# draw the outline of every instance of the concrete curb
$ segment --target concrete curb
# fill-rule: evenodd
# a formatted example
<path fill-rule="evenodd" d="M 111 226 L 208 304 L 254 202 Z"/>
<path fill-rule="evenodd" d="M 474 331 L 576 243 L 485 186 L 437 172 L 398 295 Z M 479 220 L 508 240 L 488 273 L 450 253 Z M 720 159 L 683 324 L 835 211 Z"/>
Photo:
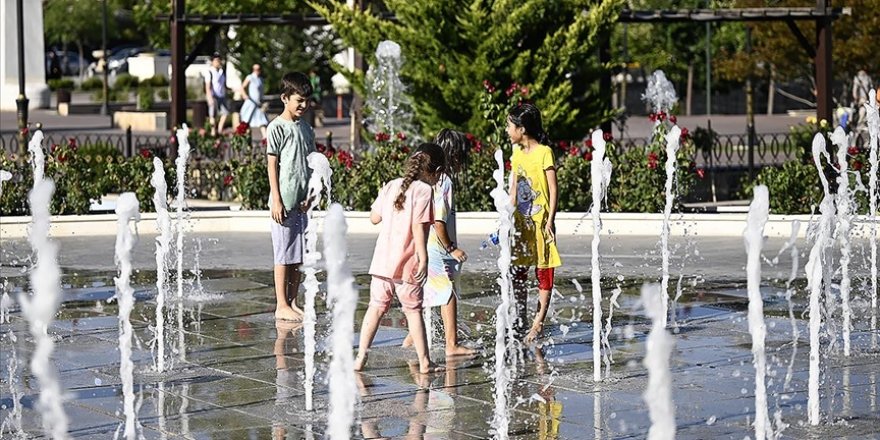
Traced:
<path fill-rule="evenodd" d="M 235 232 L 269 232 L 269 211 L 199 211 L 188 213 L 187 231 L 224 233 Z M 669 232 L 674 236 L 741 236 L 746 225 L 747 213 L 714 213 L 710 214 L 673 214 Z M 116 235 L 116 214 L 99 214 L 90 215 L 52 216 L 51 235 L 55 237 Z M 602 213 L 603 235 L 645 236 L 660 235 L 663 221 L 663 214 L 623 213 Z M 492 212 L 465 212 L 457 215 L 459 234 L 487 235 L 496 230 L 497 214 Z M 589 213 L 559 213 L 557 217 L 557 235 L 591 236 L 593 228 Z M 765 237 L 790 237 L 793 220 L 801 221 L 799 236 L 804 237 L 811 217 L 807 215 L 771 215 L 765 230 Z M 5 216 L 0 219 L 0 237 L 7 239 L 27 237 L 30 221 L 30 216 Z M 362 234 L 376 234 L 379 228 L 369 222 L 369 212 L 353 212 L 346 212 L 349 233 Z M 144 213 L 138 229 L 141 233 L 156 234 L 156 213 Z M 857 235 L 859 228 L 868 231 L 868 220 L 860 216 L 853 226 Z M 323 223 L 324 211 L 314 212 L 321 232 Z"/>

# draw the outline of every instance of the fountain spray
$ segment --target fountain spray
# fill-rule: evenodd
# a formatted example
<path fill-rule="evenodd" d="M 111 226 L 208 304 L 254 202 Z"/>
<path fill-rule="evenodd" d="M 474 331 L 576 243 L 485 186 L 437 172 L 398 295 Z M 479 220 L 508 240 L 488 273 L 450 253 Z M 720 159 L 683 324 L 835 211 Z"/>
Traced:
<path fill-rule="evenodd" d="M 663 299 L 659 292 L 660 288 L 657 284 L 647 284 L 642 286 L 641 293 L 641 300 L 646 312 L 652 323 L 651 329 L 646 341 L 646 353 L 643 363 L 648 370 L 648 385 L 642 396 L 648 406 L 651 423 L 647 438 L 651 440 L 673 440 L 676 434 L 675 407 L 672 399 L 671 384 L 670 359 L 671 353 L 674 347 L 674 341 L 672 337 L 665 329 L 665 308 L 662 303 Z"/>
<path fill-rule="evenodd" d="M 34 173 L 34 186 L 29 196 L 32 221 L 29 233 L 29 240 L 36 257 L 36 264 L 30 272 L 30 281 L 34 291 L 32 297 L 22 293 L 19 298 L 22 311 L 29 324 L 29 330 L 35 341 L 36 346 L 30 364 L 30 369 L 40 385 L 40 396 L 37 404 L 42 416 L 43 428 L 46 436 L 55 439 L 68 439 L 68 419 L 62 405 L 63 393 L 55 371 L 51 364 L 51 356 L 54 349 L 54 339 L 48 335 L 48 330 L 57 312 L 61 302 L 60 269 L 57 262 L 58 244 L 49 240 L 50 220 L 50 208 L 55 186 L 53 181 L 43 179 L 45 159 L 41 144 L 43 137 L 42 131 L 37 130 L 31 140 L 28 148 L 32 155 L 32 161 Z"/>
<path fill-rule="evenodd" d="M 176 134 L 178 143 L 178 156 L 175 160 L 177 183 L 177 196 L 175 201 L 176 207 L 175 228 L 177 236 L 176 245 L 177 273 L 177 307 L 178 341 L 178 354 L 181 360 L 186 360 L 185 339 L 183 317 L 183 278 L 184 216 L 183 211 L 185 206 L 186 192 L 185 194 L 186 167 L 190 150 L 190 145 L 188 139 L 189 129 L 185 123 L 182 128 L 178 129 Z"/>
<path fill-rule="evenodd" d="M 119 276 L 115 278 L 117 293 L 119 321 L 120 376 L 122 383 L 124 402 L 125 424 L 124 435 L 126 439 L 131 440 L 136 439 L 136 417 L 134 405 L 133 376 L 134 365 L 131 359 L 132 347 L 132 326 L 130 320 L 130 315 L 134 305 L 134 291 L 131 285 L 130 277 L 132 272 L 131 253 L 137 241 L 136 231 L 137 223 L 140 219 L 139 203 L 134 193 L 128 192 L 120 195 L 116 205 L 117 223 L 117 233 L 115 249 L 115 259 L 119 269 Z M 135 223 L 135 233 L 130 229 L 129 224 L 132 219 Z"/>
<path fill-rule="evenodd" d="M 324 247 L 326 255 L 328 292 L 328 304 L 332 309 L 332 321 L 333 325 L 331 338 L 333 348 L 328 377 L 330 401 L 328 419 L 334 422 L 327 425 L 329 437 L 334 440 L 350 438 L 350 428 L 353 422 L 357 390 L 354 374 L 351 342 L 354 338 L 353 324 L 357 300 L 357 291 L 353 288 L 354 279 L 346 261 L 347 247 L 346 237 L 347 227 L 342 206 L 338 204 L 334 204 L 329 207 L 325 222 Z"/>
<path fill-rule="evenodd" d="M 663 320 L 663 326 L 666 326 L 668 311 L 669 296 L 668 292 L 670 252 L 668 243 L 670 231 L 670 218 L 675 196 L 674 191 L 674 184 L 675 178 L 677 153 L 680 146 L 680 142 L 681 130 L 677 125 L 673 125 L 665 137 L 666 141 L 666 154 L 665 169 L 666 173 L 664 219 L 661 234 L 662 260 L 662 270 L 661 293 L 663 300 L 664 315 Z"/>
<path fill-rule="evenodd" d="M 853 218 L 853 196 L 850 184 L 847 155 L 849 143 L 849 138 L 842 127 L 837 127 L 831 136 L 831 141 L 837 148 L 838 175 L 837 179 L 838 187 L 836 198 L 837 212 L 837 222 L 835 230 L 841 249 L 841 257 L 840 261 L 842 277 L 840 287 L 840 291 L 842 306 L 844 355 L 849 357 L 851 348 L 851 318 L 850 295 L 851 283 L 849 269 L 851 257 L 850 230 Z"/>
<path fill-rule="evenodd" d="M 755 384 L 755 402 L 756 414 L 754 423 L 756 439 L 761 440 L 773 436 L 772 429 L 769 420 L 765 381 L 766 371 L 766 355 L 765 350 L 766 328 L 763 313 L 763 300 L 760 289 L 761 279 L 761 256 L 764 228 L 768 220 L 769 212 L 769 191 L 765 185 L 756 185 L 754 189 L 753 200 L 748 211 L 747 227 L 744 232 L 744 236 L 747 247 L 747 286 L 749 300 L 748 317 L 749 331 L 752 337 L 752 343 L 753 363 L 756 371 Z"/>
<path fill-rule="evenodd" d="M 508 387 L 511 381 L 512 369 L 507 361 L 514 362 L 516 340 L 513 328 L 514 306 L 511 298 L 512 286 L 510 274 L 511 256 L 511 238 L 513 234 L 513 226 L 512 217 L 514 210 L 510 197 L 504 186 L 504 163 L 502 149 L 495 150 L 495 159 L 498 167 L 493 173 L 497 187 L 491 192 L 499 218 L 499 238 L 500 250 L 497 262 L 499 271 L 497 282 L 500 288 L 501 302 L 496 310 L 495 368 L 494 369 L 495 384 L 494 391 L 495 408 L 491 425 L 494 438 L 500 440 L 507 439 L 510 419 L 508 404 L 509 392 Z"/>
<path fill-rule="evenodd" d="M 309 203 L 307 211 L 308 220 L 305 231 L 305 250 L 303 258 L 303 271 L 305 275 L 303 284 L 305 293 L 303 324 L 304 328 L 305 374 L 304 384 L 306 410 L 313 411 L 313 392 L 315 368 L 314 364 L 315 346 L 315 326 L 316 322 L 315 297 L 319 290 L 320 285 L 316 277 L 317 271 L 317 264 L 321 257 L 317 250 L 317 228 L 312 218 L 315 207 L 320 203 L 322 191 L 325 187 L 329 198 L 331 176 L 332 172 L 327 157 L 321 153 L 313 152 L 307 158 L 308 165 L 312 171 L 308 184 L 308 192 L 307 199 Z"/>
<path fill-rule="evenodd" d="M 593 159 L 590 165 L 591 169 L 591 177 L 592 199 L 591 214 L 593 226 L 591 261 L 592 298 L 593 302 L 593 378 L 595 382 L 601 381 L 601 330 L 602 326 L 601 289 L 601 276 L 599 262 L 599 253 L 600 235 L 602 227 L 601 218 L 601 205 L 605 198 L 612 171 L 611 161 L 605 156 L 606 145 L 602 130 L 595 130 L 592 134 L 592 143 L 594 148 Z"/>
<path fill-rule="evenodd" d="M 156 323 L 157 361 L 156 366 L 157 372 L 164 372 L 166 368 L 165 363 L 165 304 L 167 292 L 168 258 L 170 252 L 172 235 L 170 220 L 167 203 L 167 186 L 163 164 L 161 159 L 153 158 L 154 171 L 151 178 L 151 184 L 155 189 L 153 200 L 157 215 L 156 221 L 159 235 L 156 239 L 156 250 L 155 254 L 157 270 L 157 278 L 156 282 L 157 292 Z"/>
<path fill-rule="evenodd" d="M 812 148 L 813 160 L 820 178 L 825 195 L 820 205 L 821 217 L 815 241 L 810 253 L 806 268 L 807 283 L 810 294 L 809 311 L 810 357 L 808 391 L 808 418 L 811 425 L 818 426 L 820 419 L 819 402 L 820 348 L 819 334 L 822 323 L 821 319 L 820 300 L 822 290 L 824 270 L 823 257 L 831 237 L 835 213 L 834 198 L 830 193 L 829 184 L 822 167 L 821 159 L 823 155 L 828 158 L 825 139 L 821 133 L 817 133 L 813 139 Z"/>
<path fill-rule="evenodd" d="M 871 251 L 871 316 L 872 344 L 873 348 L 877 348 L 877 311 L 878 307 L 877 296 L 878 288 L 877 281 L 878 277 L 877 262 L 877 214 L 878 208 L 877 204 L 878 192 L 878 167 L 880 167 L 880 160 L 878 160 L 878 148 L 880 148 L 880 113 L 877 100 L 877 90 L 870 90 L 866 112 L 869 135 L 869 159 L 870 165 L 869 188 L 869 221 L 871 225 L 870 243 Z"/>

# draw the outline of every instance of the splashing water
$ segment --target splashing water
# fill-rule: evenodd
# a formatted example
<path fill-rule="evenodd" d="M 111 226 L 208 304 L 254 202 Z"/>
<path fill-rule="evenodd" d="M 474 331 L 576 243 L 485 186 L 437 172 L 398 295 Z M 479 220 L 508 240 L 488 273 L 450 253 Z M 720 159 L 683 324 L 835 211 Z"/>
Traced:
<path fill-rule="evenodd" d="M 878 167 L 880 167 L 880 160 L 878 160 L 878 148 L 880 148 L 880 110 L 876 98 L 877 90 L 870 90 L 866 112 L 870 146 L 869 159 L 870 165 L 869 188 L 869 221 L 871 225 L 870 243 L 871 251 L 871 305 L 872 309 L 871 316 L 872 342 L 872 347 L 876 349 L 877 345 L 877 310 L 878 306 L 877 297 L 878 288 L 877 283 L 878 276 L 877 265 L 877 221 L 876 214 L 878 210 L 877 204 L 878 192 Z"/>
<path fill-rule="evenodd" d="M 677 97 L 674 86 L 666 77 L 662 70 L 655 70 L 649 79 L 645 94 L 642 97 L 643 100 L 649 102 L 654 112 L 668 112 L 677 104 Z"/>
<path fill-rule="evenodd" d="M 799 255 L 796 243 L 800 226 L 800 220 L 792 220 L 791 234 L 789 239 L 780 251 L 779 254 L 790 248 L 790 255 L 792 260 L 792 264 L 790 274 L 786 284 L 786 298 L 788 305 L 789 319 L 792 329 L 792 353 L 784 382 L 783 389 L 788 392 L 793 374 L 793 369 L 798 349 L 799 331 L 793 308 L 792 297 L 795 289 L 791 285 L 796 278 L 799 265 Z M 778 254 L 773 262 L 775 265 L 778 261 Z"/>
<path fill-rule="evenodd" d="M 849 357 L 851 348 L 850 332 L 851 328 L 851 318 L 850 295 L 851 282 L 849 272 L 851 248 L 850 241 L 850 229 L 853 218 L 852 210 L 853 204 L 853 193 L 850 187 L 847 153 L 849 144 L 849 138 L 842 127 L 838 126 L 831 136 L 832 143 L 837 147 L 838 178 L 837 179 L 838 187 L 836 199 L 837 211 L 837 222 L 835 231 L 841 250 L 841 256 L 840 260 L 842 276 L 840 286 L 840 291 L 842 307 L 844 355 Z"/>
<path fill-rule="evenodd" d="M 170 253 L 172 236 L 170 220 L 167 203 L 167 186 L 163 164 L 161 159 L 153 158 L 154 171 L 150 181 L 155 190 L 153 200 L 157 216 L 156 221 L 159 235 L 156 239 L 156 250 L 155 254 L 157 270 L 157 278 L 156 282 L 157 292 L 156 321 L 156 333 L 157 359 L 156 368 L 158 372 L 165 372 L 165 304 L 167 293 L 168 258 Z"/>
<path fill-rule="evenodd" d="M 389 40 L 384 40 L 378 46 L 375 53 L 377 63 L 369 67 L 365 79 L 366 94 L 365 105 L 369 115 L 364 122 L 371 133 L 376 134 L 381 133 L 392 134 L 400 132 L 407 134 L 412 134 L 416 133 L 413 121 L 412 103 L 406 93 L 406 87 L 400 79 L 400 72 L 404 61 L 399 44 Z"/>
<path fill-rule="evenodd" d="M 0 195 L 2 195 L 2 187 L 4 182 L 12 179 L 12 174 L 9 172 L 5 170 L 0 169 Z"/>
<path fill-rule="evenodd" d="M 183 275 L 184 221 L 184 211 L 186 195 L 185 189 L 186 175 L 186 166 L 191 148 L 188 139 L 189 129 L 185 123 L 181 128 L 177 130 L 178 156 L 175 161 L 177 181 L 177 194 L 175 202 L 176 206 L 175 227 L 176 234 L 177 284 L 177 301 L 178 345 L 177 350 L 181 361 L 185 360 L 186 356 L 183 317 L 184 313 L 183 306 Z"/>
<path fill-rule="evenodd" d="M 20 294 L 19 301 L 23 313 L 29 324 L 29 330 L 36 344 L 30 364 L 30 369 L 40 385 L 40 396 L 37 405 L 41 413 L 44 432 L 49 437 L 56 439 L 68 439 L 68 419 L 62 405 L 63 393 L 54 368 L 50 363 L 54 345 L 53 338 L 48 335 L 48 330 L 58 310 L 61 300 L 60 269 L 57 262 L 58 244 L 49 240 L 50 220 L 50 213 L 49 209 L 55 188 L 53 180 L 43 180 L 44 155 L 40 143 L 43 137 L 42 132 L 37 130 L 32 139 L 28 149 L 33 154 L 34 186 L 29 196 L 32 221 L 29 233 L 29 240 L 36 257 L 36 264 L 30 272 L 30 282 L 33 289 L 33 295 L 29 297 L 25 294 Z"/>
<path fill-rule="evenodd" d="M 670 440 L 675 438 L 676 431 L 675 410 L 671 390 L 670 356 L 674 346 L 674 341 L 672 337 L 664 328 L 665 308 L 662 303 L 659 286 L 655 284 L 644 284 L 641 290 L 641 300 L 647 314 L 653 323 L 646 341 L 646 353 L 643 363 L 648 371 L 648 385 L 642 396 L 648 406 L 651 423 L 647 438 L 651 440 Z"/>
<path fill-rule="evenodd" d="M 42 181 L 44 177 L 45 167 L 45 154 L 42 147 L 43 135 L 42 131 L 38 130 L 34 134 L 28 144 L 28 150 L 31 155 L 31 163 L 34 175 L 33 178 L 35 188 L 37 183 Z"/>
<path fill-rule="evenodd" d="M 612 171 L 612 166 L 610 161 L 605 155 L 606 146 L 602 130 L 596 130 L 592 133 L 593 159 L 590 165 L 591 169 L 591 179 L 592 199 L 591 214 L 593 226 L 593 231 L 591 257 L 591 268 L 593 311 L 593 378 L 595 382 L 601 381 L 601 330 L 602 326 L 601 289 L 601 275 L 599 263 L 599 253 L 600 235 L 602 227 L 601 218 L 601 205 L 605 198 Z"/>
<path fill-rule="evenodd" d="M 673 189 L 674 185 L 676 168 L 676 158 L 680 143 L 681 130 L 677 125 L 673 125 L 670 129 L 666 136 L 666 154 L 665 169 L 666 173 L 664 219 L 661 232 L 662 266 L 661 295 L 662 294 L 664 315 L 662 320 L 664 328 L 667 322 L 669 297 L 668 293 L 670 250 L 669 251 L 670 218 L 675 196 Z"/>
<path fill-rule="evenodd" d="M 116 205 L 117 223 L 117 233 L 115 249 L 115 259 L 119 269 L 119 275 L 115 280 L 117 291 L 120 334 L 119 333 L 120 371 L 124 400 L 125 425 L 124 434 L 125 438 L 130 440 L 136 438 L 136 418 L 134 406 L 133 375 L 134 366 L 131 359 L 132 347 L 132 326 L 130 320 L 130 315 L 134 305 L 134 291 L 131 285 L 132 259 L 132 251 L 137 241 L 137 223 L 140 219 L 139 203 L 134 193 L 128 192 L 120 195 Z M 135 230 L 134 235 L 129 225 L 130 220 L 135 222 Z"/>
<path fill-rule="evenodd" d="M 511 381 L 512 368 L 507 362 L 508 358 L 511 362 L 515 359 L 515 336 L 513 328 L 514 308 L 511 297 L 512 286 L 510 274 L 511 256 L 511 239 L 513 232 L 513 226 L 512 217 L 514 208 L 511 202 L 509 193 L 504 188 L 504 163 L 502 150 L 498 148 L 495 153 L 495 159 L 498 167 L 493 173 L 496 183 L 496 187 L 491 193 L 497 211 L 499 215 L 499 238 L 500 250 L 497 262 L 499 271 L 497 282 L 500 288 L 501 302 L 496 310 L 495 368 L 494 373 L 495 382 L 494 391 L 495 408 L 493 418 L 491 422 L 492 432 L 495 439 L 507 439 L 510 419 L 508 404 L 509 392 L 508 387 Z"/>
<path fill-rule="evenodd" d="M 332 310 L 332 357 L 329 368 L 328 377 L 330 401 L 328 419 L 334 421 L 327 426 L 330 439 L 348 439 L 350 435 L 350 428 L 353 422 L 357 390 L 354 374 L 351 345 L 354 335 L 353 324 L 357 300 L 357 291 L 353 288 L 354 279 L 346 261 L 347 247 L 346 237 L 347 227 L 342 206 L 334 203 L 329 208 L 325 222 L 324 245 L 326 256 L 328 292 L 328 305 Z"/>
<path fill-rule="evenodd" d="M 752 337 L 753 364 L 756 372 L 755 383 L 755 402 L 756 414 L 754 423 L 756 439 L 762 440 L 773 435 L 769 419 L 765 381 L 766 371 L 766 355 L 765 350 L 766 328 L 763 313 L 763 301 L 760 289 L 761 279 L 761 254 L 763 242 L 763 232 L 769 216 L 769 191 L 765 185 L 756 185 L 754 189 L 754 197 L 749 209 L 747 221 L 747 227 L 743 234 L 747 248 L 747 288 L 749 300 L 748 315 L 749 332 Z"/>
<path fill-rule="evenodd" d="M 823 155 L 828 158 L 825 139 L 820 132 L 814 138 L 812 145 L 813 160 L 819 174 L 825 195 L 820 205 L 821 217 L 815 241 L 810 253 L 806 268 L 807 283 L 810 294 L 809 310 L 810 358 L 808 388 L 808 415 L 809 423 L 815 426 L 819 424 L 820 418 L 819 404 L 820 348 L 819 333 L 822 324 L 821 320 L 820 299 L 822 288 L 824 271 L 823 262 L 825 250 L 829 243 L 832 231 L 835 214 L 834 198 L 830 193 L 829 185 L 822 168 L 821 159 Z"/>
<path fill-rule="evenodd" d="M 307 158 L 308 165 L 312 171 L 308 186 L 308 194 L 309 206 L 307 212 L 308 220 L 305 232 L 305 251 L 303 259 L 303 270 L 305 277 L 303 284 L 305 291 L 304 314 L 303 318 L 305 362 L 305 377 L 304 381 L 306 410 L 313 411 L 313 389 L 315 369 L 314 363 L 315 347 L 315 325 L 316 321 L 315 302 L 315 297 L 319 290 L 319 283 L 316 277 L 317 271 L 317 264 L 321 257 L 317 250 L 317 228 L 312 218 L 315 207 L 320 203 L 321 195 L 324 188 L 330 193 L 330 182 L 332 173 L 327 157 L 321 153 L 313 152 Z"/>
<path fill-rule="evenodd" d="M 8 336 L 11 346 L 9 352 L 7 363 L 7 368 L 8 376 L 7 383 L 9 387 L 11 395 L 12 409 L 0 425 L 0 438 L 5 438 L 6 428 L 9 427 L 9 433 L 15 433 L 15 438 L 28 438 L 22 427 L 22 408 L 21 399 L 24 394 L 21 384 L 21 374 L 16 346 L 17 338 L 13 331 L 9 330 Z"/>

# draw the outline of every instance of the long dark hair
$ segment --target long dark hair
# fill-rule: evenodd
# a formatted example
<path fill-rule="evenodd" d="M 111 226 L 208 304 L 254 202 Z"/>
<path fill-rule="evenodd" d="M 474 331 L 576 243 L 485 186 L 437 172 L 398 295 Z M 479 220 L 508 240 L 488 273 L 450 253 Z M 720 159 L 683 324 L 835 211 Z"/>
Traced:
<path fill-rule="evenodd" d="M 466 168 L 469 162 L 469 152 L 471 143 L 466 134 L 455 130 L 444 128 L 434 137 L 434 142 L 441 147 L 445 155 L 447 163 L 446 170 L 449 175 L 454 178 L 457 173 Z"/>
<path fill-rule="evenodd" d="M 529 137 L 536 140 L 543 145 L 550 145 L 550 139 L 543 127 L 540 111 L 536 106 L 530 103 L 521 103 L 516 105 L 509 111 L 508 118 L 516 127 L 521 127 Z"/>
<path fill-rule="evenodd" d="M 430 174 L 439 171 L 444 171 L 446 166 L 446 157 L 441 147 L 433 143 L 422 143 L 408 159 L 405 165 L 405 170 L 400 191 L 394 203 L 395 210 L 402 210 L 406 199 L 406 192 L 413 181 L 426 179 Z"/>

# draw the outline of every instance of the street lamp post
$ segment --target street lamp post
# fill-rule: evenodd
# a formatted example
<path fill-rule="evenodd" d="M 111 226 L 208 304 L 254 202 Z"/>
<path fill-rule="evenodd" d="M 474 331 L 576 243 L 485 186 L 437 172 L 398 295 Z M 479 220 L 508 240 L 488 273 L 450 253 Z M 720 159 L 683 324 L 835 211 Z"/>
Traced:
<path fill-rule="evenodd" d="M 17 18 L 18 70 L 19 94 L 16 100 L 17 108 L 18 136 L 19 146 L 19 150 L 22 155 L 26 154 L 27 148 L 28 105 L 29 101 L 25 92 L 25 68 L 24 45 L 23 18 L 23 4 L 22 0 L 16 0 L 17 10 Z"/>
<path fill-rule="evenodd" d="M 100 113 L 103 115 L 109 115 L 109 103 L 108 68 L 107 37 L 107 0 L 102 0 L 102 60 L 103 64 L 102 68 L 103 78 L 103 100 Z"/>

